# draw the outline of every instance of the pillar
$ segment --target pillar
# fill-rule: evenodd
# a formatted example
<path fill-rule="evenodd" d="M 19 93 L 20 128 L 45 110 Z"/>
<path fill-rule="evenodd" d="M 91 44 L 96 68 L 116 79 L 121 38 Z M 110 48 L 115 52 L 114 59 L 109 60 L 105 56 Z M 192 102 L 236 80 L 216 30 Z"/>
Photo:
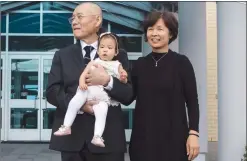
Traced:
<path fill-rule="evenodd" d="M 194 161 L 205 161 L 207 152 L 208 152 L 207 147 L 208 140 L 207 139 L 207 73 L 207 40 L 206 15 L 206 2 L 178 2 L 178 8 L 179 30 L 179 53 L 187 56 L 191 62 L 195 71 L 198 92 L 198 96 L 200 108 L 200 126 L 199 124 L 200 136 L 199 140 L 200 148 L 200 152 L 199 156 Z"/>
<path fill-rule="evenodd" d="M 219 111 L 218 115 L 219 123 L 218 155 L 218 161 L 240 161 L 243 156 L 244 152 L 244 148 L 246 144 L 246 4 L 239 2 L 217 2 L 217 6 L 218 48 L 218 101 Z"/>

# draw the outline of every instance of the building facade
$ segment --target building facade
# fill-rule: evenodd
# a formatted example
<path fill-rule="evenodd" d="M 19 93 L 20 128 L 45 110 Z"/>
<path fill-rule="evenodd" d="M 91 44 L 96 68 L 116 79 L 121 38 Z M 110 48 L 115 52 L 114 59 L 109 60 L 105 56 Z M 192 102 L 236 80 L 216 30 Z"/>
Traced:
<path fill-rule="evenodd" d="M 207 141 L 219 141 L 219 147 L 224 147 L 220 151 L 220 161 L 227 161 L 231 157 L 227 155 L 223 156 L 225 153 L 230 155 L 229 149 L 224 149 L 230 136 L 223 134 L 228 133 L 233 135 L 244 132 L 238 128 L 233 132 L 229 131 L 229 127 L 234 128 L 239 127 L 226 119 L 231 117 L 230 113 L 237 113 L 228 106 L 234 104 L 226 93 L 240 96 L 237 108 L 239 115 L 244 113 L 243 105 L 246 105 L 246 101 L 241 97 L 246 97 L 246 91 L 240 95 L 230 86 L 238 88 L 227 81 L 222 80 L 230 80 L 244 87 L 243 82 L 238 82 L 239 79 L 246 81 L 241 67 L 247 62 L 240 61 L 246 58 L 243 54 L 243 47 L 242 43 L 227 46 L 230 52 L 237 48 L 242 57 L 230 57 L 221 42 L 228 43 L 223 35 L 228 35 L 227 30 L 240 31 L 234 34 L 241 36 L 240 32 L 245 33 L 240 26 L 246 26 L 246 18 L 241 14 L 246 10 L 242 8 L 247 4 L 236 2 L 218 2 L 171 2 L 115 2 L 95 2 L 103 9 L 103 23 L 102 27 L 107 31 L 115 32 L 120 38 L 120 46 L 126 50 L 131 64 L 133 64 L 139 57 L 147 55 L 151 50 L 147 43 L 145 43 L 141 27 L 140 27 L 145 15 L 153 9 L 160 9 L 172 11 L 177 17 L 179 21 L 179 35 L 176 41 L 171 44 L 172 49 L 188 56 L 194 67 L 197 80 L 200 108 L 200 139 L 201 151 L 197 161 L 205 161 L 207 152 Z M 1 2 L 1 96 L 2 118 L 1 141 L 49 141 L 55 108 L 46 101 L 45 95 L 48 78 L 53 56 L 56 51 L 75 42 L 68 19 L 76 6 L 81 2 Z M 132 127 L 132 116 L 134 111 L 135 101 L 130 106 L 122 106 L 125 120 L 125 124 L 126 140 L 129 141 Z M 237 60 L 242 63 L 233 63 L 236 66 L 235 71 L 241 69 L 241 74 L 232 72 L 228 66 L 232 64 L 231 60 Z M 228 14 L 238 16 L 238 20 L 234 17 L 228 22 L 223 14 Z M 245 150 L 235 143 L 235 147 L 239 152 L 232 161 Z M 224 68 L 231 72 L 236 77 L 230 77 Z M 238 138 L 237 143 L 243 142 L 243 136 Z M 237 42 L 238 38 L 233 35 L 231 40 Z M 235 114 L 233 118 L 241 119 Z M 241 40 L 246 43 L 246 38 Z M 238 26 L 234 26 L 231 24 L 237 24 Z M 223 89 L 220 85 L 225 85 Z M 218 134 L 222 139 L 218 139 Z"/>

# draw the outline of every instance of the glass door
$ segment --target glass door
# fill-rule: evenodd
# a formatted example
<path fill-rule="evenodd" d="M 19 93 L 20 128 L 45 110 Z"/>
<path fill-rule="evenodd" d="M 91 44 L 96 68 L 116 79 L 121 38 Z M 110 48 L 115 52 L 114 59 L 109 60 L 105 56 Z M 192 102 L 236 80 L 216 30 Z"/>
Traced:
<path fill-rule="evenodd" d="M 41 125 L 40 118 L 40 99 L 41 93 L 40 95 L 41 88 L 40 90 L 41 85 L 40 70 L 40 65 L 41 61 L 40 56 L 36 55 L 10 55 L 8 62 L 8 69 L 9 73 L 8 80 L 9 84 L 8 86 L 9 92 L 8 96 L 9 100 L 8 103 L 10 118 L 9 122 L 8 139 L 9 140 L 33 141 L 40 140 L 40 123 Z"/>
<path fill-rule="evenodd" d="M 123 113 L 124 113 L 124 123 L 125 131 L 126 141 L 129 142 L 130 140 L 132 129 L 132 123 L 133 115 L 135 107 L 135 101 L 133 101 L 129 106 L 121 105 Z"/>
<path fill-rule="evenodd" d="M 1 55 L 1 68 L 0 75 L 1 73 L 0 78 L 1 76 L 0 80 L 1 78 L 0 82 L 1 81 L 0 85 L 1 93 L 0 91 L 1 104 L 2 109 L 4 105 L 4 91 L 6 91 L 5 88 L 4 84 L 6 84 L 4 82 L 5 76 L 4 76 L 6 72 L 5 71 L 5 56 L 3 55 Z"/>
<path fill-rule="evenodd" d="M 47 102 L 46 97 L 46 89 L 48 81 L 48 76 L 51 67 L 53 55 L 11 55 L 9 59 L 9 82 L 11 82 L 9 85 L 9 110 L 10 115 L 8 136 L 8 140 L 29 141 L 50 141 L 51 130 L 53 122 L 55 107 Z"/>
<path fill-rule="evenodd" d="M 50 139 L 51 134 L 51 130 L 53 122 L 55 110 L 56 107 L 47 102 L 46 97 L 46 90 L 48 82 L 48 77 L 50 70 L 52 62 L 53 55 L 48 55 L 46 56 L 42 56 L 41 59 L 41 98 L 43 98 L 39 101 L 41 101 L 41 134 L 40 132 L 41 141 L 49 141 Z"/>
<path fill-rule="evenodd" d="M 4 132 L 5 126 L 5 120 L 6 118 L 4 114 L 5 112 L 5 103 L 4 105 L 5 101 L 4 102 L 5 98 L 5 90 L 6 92 L 5 83 L 5 72 L 6 74 L 5 65 L 5 55 L 1 55 L 0 58 L 1 56 L 1 68 L 0 75 L 1 79 L 0 88 L 1 89 L 0 93 L 1 103 L 0 101 L 1 108 L 0 106 L 1 110 L 0 108 L 1 111 L 0 116 L 0 121 L 1 125 L 0 126 L 2 125 L 2 127 L 0 131 L 0 141 L 3 140 L 4 140 L 4 136 L 5 136 L 4 134 L 5 130 Z"/>

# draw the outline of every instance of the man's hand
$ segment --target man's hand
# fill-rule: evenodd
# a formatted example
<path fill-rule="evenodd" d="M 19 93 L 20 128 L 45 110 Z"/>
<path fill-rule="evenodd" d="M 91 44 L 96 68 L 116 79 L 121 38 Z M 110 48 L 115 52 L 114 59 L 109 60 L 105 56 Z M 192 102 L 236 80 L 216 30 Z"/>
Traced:
<path fill-rule="evenodd" d="M 88 86 L 97 85 L 101 85 L 105 86 L 109 83 L 110 79 L 110 77 L 107 72 L 106 72 L 102 66 L 99 66 L 95 65 L 96 68 L 92 70 L 90 70 L 86 76 L 86 83 Z"/>
<path fill-rule="evenodd" d="M 93 101 L 88 101 L 82 106 L 81 110 L 84 112 L 88 113 L 92 115 L 94 114 L 93 107 L 92 109 L 93 105 L 94 105 L 98 103 L 98 101 L 92 100 Z"/>

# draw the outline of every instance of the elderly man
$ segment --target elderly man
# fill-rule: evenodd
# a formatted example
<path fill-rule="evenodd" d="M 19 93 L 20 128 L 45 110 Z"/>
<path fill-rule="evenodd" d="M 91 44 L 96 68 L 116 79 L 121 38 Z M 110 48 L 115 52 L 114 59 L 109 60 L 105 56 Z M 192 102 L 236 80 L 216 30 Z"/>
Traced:
<path fill-rule="evenodd" d="M 48 102 L 57 107 L 56 109 L 50 145 L 50 149 L 60 151 L 61 155 L 62 161 L 124 161 L 124 154 L 126 147 L 124 126 L 122 112 L 120 105 L 117 107 L 109 107 L 106 123 L 106 127 L 103 136 L 106 147 L 103 148 L 94 146 L 91 142 L 93 136 L 95 116 L 93 116 L 92 105 L 96 102 L 87 102 L 82 109 L 85 113 L 83 114 L 78 114 L 71 128 L 72 130 L 72 134 L 67 136 L 54 136 L 53 132 L 61 126 L 70 100 L 75 95 L 78 85 L 80 76 L 89 60 L 85 58 L 88 57 L 94 59 L 97 57 L 98 39 L 97 33 L 102 25 L 102 11 L 100 7 L 93 3 L 86 2 L 81 4 L 76 7 L 70 20 L 74 35 L 78 41 L 77 43 L 64 48 L 56 52 L 54 56 L 49 77 L 47 92 L 47 98 Z M 132 87 L 129 81 L 126 85 L 122 83 L 117 79 L 112 77 L 107 74 L 104 69 L 100 67 L 88 74 L 87 79 L 88 85 L 103 85 L 110 96 L 111 97 L 123 104 L 127 104 L 130 100 L 132 96 Z M 117 57 L 127 71 L 128 69 L 128 60 L 126 52 L 121 50 Z"/>

